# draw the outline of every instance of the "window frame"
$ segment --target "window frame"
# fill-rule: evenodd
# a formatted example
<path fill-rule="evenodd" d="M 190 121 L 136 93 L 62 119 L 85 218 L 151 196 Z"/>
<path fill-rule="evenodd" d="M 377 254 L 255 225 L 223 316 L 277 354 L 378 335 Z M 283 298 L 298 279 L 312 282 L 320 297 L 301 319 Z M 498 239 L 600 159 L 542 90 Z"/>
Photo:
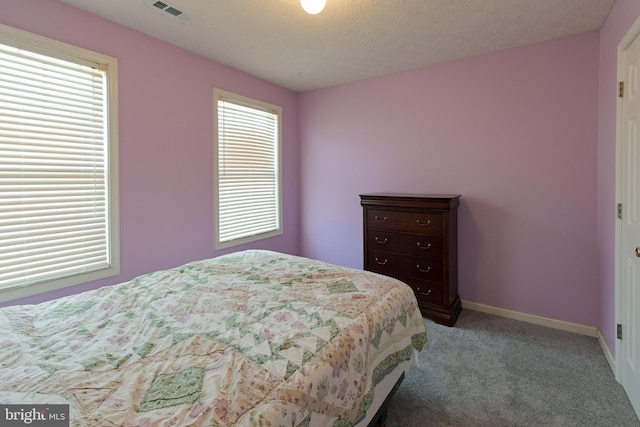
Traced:
<path fill-rule="evenodd" d="M 282 107 L 214 87 L 213 91 L 214 153 L 214 218 L 215 250 L 224 249 L 277 236 L 284 234 L 283 215 L 282 176 Z M 221 242 L 220 237 L 220 218 L 219 157 L 220 144 L 219 135 L 219 113 L 218 100 L 225 100 L 251 108 L 276 114 L 278 118 L 277 140 L 275 148 L 276 152 L 275 160 L 276 180 L 276 203 L 278 227 L 273 230 Z"/>
<path fill-rule="evenodd" d="M 0 23 L 0 43 L 21 47 L 40 54 L 81 64 L 92 63 L 99 63 L 104 69 L 106 76 L 107 97 L 106 114 L 106 170 L 108 174 L 106 194 L 108 206 L 106 212 L 108 266 L 104 268 L 45 281 L 25 284 L 7 288 L 0 290 L 0 302 L 6 302 L 113 276 L 120 274 L 120 237 L 119 192 L 118 89 L 118 63 L 116 58 L 5 25 Z"/>

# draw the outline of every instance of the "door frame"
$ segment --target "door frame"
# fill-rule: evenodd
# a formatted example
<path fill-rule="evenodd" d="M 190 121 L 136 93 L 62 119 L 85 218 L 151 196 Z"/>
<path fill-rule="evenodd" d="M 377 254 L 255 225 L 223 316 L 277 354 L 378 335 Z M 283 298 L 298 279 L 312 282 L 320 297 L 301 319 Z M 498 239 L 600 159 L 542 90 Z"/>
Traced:
<path fill-rule="evenodd" d="M 622 324 L 623 303 L 622 298 L 623 293 L 622 272 L 623 264 L 622 247 L 622 221 L 615 218 L 615 238 L 614 255 L 615 275 L 614 279 L 615 287 L 615 320 L 617 324 Z M 616 181 L 616 189 L 615 194 L 616 200 L 616 204 L 622 202 L 623 189 L 622 165 L 623 124 L 623 98 L 616 96 L 616 163 L 615 167 Z M 625 80 L 624 61 L 627 49 L 636 39 L 640 37 L 640 15 L 628 30 L 618 45 L 617 56 L 617 83 Z M 615 378 L 618 383 L 622 383 L 622 359 L 621 340 L 615 338 Z"/>

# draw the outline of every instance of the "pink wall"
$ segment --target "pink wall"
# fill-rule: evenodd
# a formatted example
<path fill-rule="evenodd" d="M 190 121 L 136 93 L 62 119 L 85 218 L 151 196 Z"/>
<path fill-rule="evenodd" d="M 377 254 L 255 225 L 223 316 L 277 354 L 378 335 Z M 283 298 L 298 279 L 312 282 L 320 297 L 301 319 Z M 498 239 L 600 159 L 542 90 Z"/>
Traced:
<path fill-rule="evenodd" d="M 615 211 L 616 195 L 615 191 L 616 181 L 616 99 L 618 45 L 634 22 L 640 15 L 640 3 L 636 0 L 617 0 L 600 32 L 599 91 L 598 174 L 597 192 L 598 196 L 598 232 L 597 236 L 601 268 L 600 283 L 601 317 L 599 325 L 609 348 L 613 351 L 615 347 L 615 326 L 616 322 L 615 309 Z"/>
<path fill-rule="evenodd" d="M 285 234 L 281 236 L 262 241 L 252 246 L 294 253 L 298 250 L 297 94 L 105 20 L 53 0 L 0 0 L 0 22 L 8 25 L 116 57 L 119 62 L 120 184 L 122 274 L 116 277 L 26 299 L 18 302 L 35 302 L 126 280 L 147 272 L 179 265 L 188 261 L 222 254 L 214 250 L 213 221 L 213 86 L 283 106 L 283 182 Z"/>
<path fill-rule="evenodd" d="M 301 251 L 304 255 L 354 267 L 362 267 L 362 216 L 358 194 L 370 192 L 462 193 L 459 217 L 459 284 L 461 299 L 488 305 L 596 327 L 600 321 L 600 292 L 597 237 L 598 31 L 589 33 L 302 94 L 300 98 Z"/>

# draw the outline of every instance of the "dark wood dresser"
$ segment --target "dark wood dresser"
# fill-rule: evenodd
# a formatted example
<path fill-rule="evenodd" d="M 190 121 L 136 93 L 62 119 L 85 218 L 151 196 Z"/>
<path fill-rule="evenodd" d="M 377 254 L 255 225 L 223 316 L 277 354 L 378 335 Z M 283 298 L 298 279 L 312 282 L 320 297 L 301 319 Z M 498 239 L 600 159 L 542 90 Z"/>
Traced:
<path fill-rule="evenodd" d="M 388 193 L 360 194 L 363 211 L 364 237 L 364 269 L 393 277 L 405 282 L 413 288 L 422 314 L 438 323 L 450 326 L 454 325 L 461 310 L 461 302 L 458 294 L 457 277 L 457 208 L 459 204 L 460 195 L 431 195 Z"/>

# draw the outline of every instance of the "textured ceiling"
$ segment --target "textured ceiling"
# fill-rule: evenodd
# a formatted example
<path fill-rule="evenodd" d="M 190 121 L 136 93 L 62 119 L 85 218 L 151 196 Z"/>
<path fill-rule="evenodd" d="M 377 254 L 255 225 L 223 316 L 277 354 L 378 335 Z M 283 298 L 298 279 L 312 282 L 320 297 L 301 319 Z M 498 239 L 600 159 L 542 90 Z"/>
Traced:
<path fill-rule="evenodd" d="M 599 29 L 615 0 L 328 0 L 324 11 L 317 15 L 308 15 L 301 9 L 299 0 L 161 0 L 194 18 L 188 23 L 150 5 L 149 0 L 60 0 L 69 4 L 266 80 L 296 91 L 302 91 L 326 87 L 536 42 Z"/>

